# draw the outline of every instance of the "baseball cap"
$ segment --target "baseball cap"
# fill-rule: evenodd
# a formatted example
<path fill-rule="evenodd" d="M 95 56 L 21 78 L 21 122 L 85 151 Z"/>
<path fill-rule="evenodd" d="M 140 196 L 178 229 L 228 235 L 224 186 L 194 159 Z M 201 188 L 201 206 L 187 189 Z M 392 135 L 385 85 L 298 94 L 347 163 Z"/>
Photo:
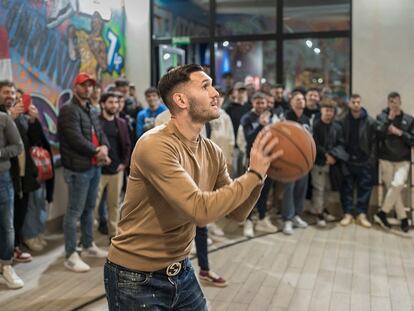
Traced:
<path fill-rule="evenodd" d="M 236 82 L 234 85 L 233 89 L 237 90 L 242 89 L 246 89 L 246 87 L 244 83 L 242 82 Z"/>
<path fill-rule="evenodd" d="M 87 81 L 91 81 L 94 86 L 96 84 L 96 80 L 90 75 L 86 73 L 79 73 L 76 77 L 74 81 L 74 85 L 82 84 L 86 82 Z"/>

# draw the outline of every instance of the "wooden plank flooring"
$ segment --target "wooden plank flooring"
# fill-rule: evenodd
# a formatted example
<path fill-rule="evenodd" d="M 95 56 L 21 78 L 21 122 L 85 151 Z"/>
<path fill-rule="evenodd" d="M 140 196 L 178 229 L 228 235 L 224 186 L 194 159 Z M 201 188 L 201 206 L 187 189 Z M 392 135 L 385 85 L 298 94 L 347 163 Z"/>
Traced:
<path fill-rule="evenodd" d="M 296 230 L 294 236 L 285 236 L 280 233 L 266 235 L 211 252 L 209 258 L 211 268 L 226 278 L 230 284 L 227 288 L 202 287 L 209 301 L 210 310 L 219 311 L 239 311 L 243 310 L 268 311 L 305 311 L 316 310 L 353 311 L 360 310 L 403 311 L 414 310 L 414 234 L 406 236 L 384 232 L 376 228 L 368 230 L 355 225 L 343 228 L 337 224 L 323 231 L 313 227 L 304 230 Z M 46 252 L 35 257 L 32 263 L 16 265 L 16 270 L 26 283 L 25 288 L 18 290 L 9 290 L 0 281 L 0 310 L 71 310 L 103 294 L 102 267 L 104 260 L 87 260 L 92 268 L 89 273 L 77 274 L 67 271 L 63 266 L 63 248 L 61 235 L 48 236 L 50 246 Z M 211 249 L 219 248 L 224 245 L 245 240 L 240 235 L 240 229 L 235 228 L 230 234 L 213 245 Z M 81 310 L 107 310 L 105 298 L 89 305 Z M 101 236 L 98 244 L 105 245 L 106 239 Z"/>

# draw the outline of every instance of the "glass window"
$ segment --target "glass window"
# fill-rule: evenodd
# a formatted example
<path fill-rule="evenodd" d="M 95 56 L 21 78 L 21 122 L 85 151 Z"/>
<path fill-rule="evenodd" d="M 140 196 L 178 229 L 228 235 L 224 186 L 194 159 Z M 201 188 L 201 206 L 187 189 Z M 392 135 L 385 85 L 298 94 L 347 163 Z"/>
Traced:
<path fill-rule="evenodd" d="M 232 42 L 224 41 L 215 44 L 215 58 L 216 62 L 215 66 L 216 74 L 216 83 L 220 85 L 222 84 L 222 74 L 226 72 L 232 72 L 235 82 L 240 81 L 244 81 L 247 76 L 252 76 L 257 87 L 263 82 L 267 81 L 274 84 L 276 80 L 276 41 L 250 41 Z"/>
<path fill-rule="evenodd" d="M 158 79 L 167 72 L 170 67 L 174 67 L 179 65 L 186 64 L 195 63 L 203 65 L 210 64 L 210 58 L 209 43 L 196 43 L 198 44 L 181 45 L 183 44 L 171 45 L 159 45 L 157 51 L 158 49 Z"/>
<path fill-rule="evenodd" d="M 332 0 L 328 1 L 324 0 L 285 0 L 284 3 L 283 21 L 284 25 L 284 32 L 290 33 L 303 32 L 335 31 L 340 30 L 349 30 L 350 26 L 350 0 Z"/>
<path fill-rule="evenodd" d="M 234 35 L 255 34 L 276 33 L 276 0 L 254 0 L 248 1 L 216 0 L 216 35 L 222 36 L 225 35 Z"/>
<path fill-rule="evenodd" d="M 201 0 L 154 0 L 153 17 L 154 37 L 158 39 L 163 38 L 168 38 L 180 36 L 186 36 L 203 37 L 209 35 L 209 1 Z"/>
<path fill-rule="evenodd" d="M 287 89 L 291 90 L 295 87 L 302 86 L 306 88 L 313 87 L 319 87 L 324 95 L 343 97 L 349 92 L 350 68 L 350 50 L 348 38 L 337 38 L 333 39 L 312 39 L 286 40 L 284 43 L 284 78 Z"/>

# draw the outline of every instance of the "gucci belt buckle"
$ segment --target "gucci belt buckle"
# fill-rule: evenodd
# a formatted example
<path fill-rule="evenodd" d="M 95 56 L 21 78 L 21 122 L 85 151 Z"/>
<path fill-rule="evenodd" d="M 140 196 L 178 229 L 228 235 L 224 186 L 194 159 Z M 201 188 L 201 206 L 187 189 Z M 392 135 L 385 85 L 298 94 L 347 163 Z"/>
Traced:
<path fill-rule="evenodd" d="M 181 262 L 177 262 L 170 264 L 166 269 L 166 273 L 168 277 L 176 276 L 181 270 L 182 266 Z"/>

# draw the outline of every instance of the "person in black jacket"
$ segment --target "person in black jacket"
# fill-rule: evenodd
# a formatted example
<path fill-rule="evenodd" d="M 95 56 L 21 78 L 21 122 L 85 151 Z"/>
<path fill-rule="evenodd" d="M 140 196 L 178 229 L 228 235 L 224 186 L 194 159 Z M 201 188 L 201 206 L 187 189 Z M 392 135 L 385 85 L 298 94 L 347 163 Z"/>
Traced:
<path fill-rule="evenodd" d="M 302 220 L 299 214 L 304 210 L 304 203 L 308 185 L 308 175 L 307 175 L 295 181 L 286 183 L 284 187 L 282 206 L 281 210 L 284 223 L 283 233 L 290 235 L 294 233 L 293 227 L 301 228 L 305 228 L 309 225 L 303 220 Z M 305 102 L 304 95 L 299 91 L 293 91 L 291 94 L 290 103 L 291 109 L 286 114 L 286 120 L 294 121 L 302 125 L 307 130 L 311 133 L 310 121 L 308 117 L 304 115 L 303 111 L 305 107 Z"/>
<path fill-rule="evenodd" d="M 101 165 L 111 164 L 108 155 L 108 148 L 109 144 L 102 130 L 97 114 L 91 110 L 91 106 L 89 98 L 95 81 L 92 77 L 85 73 L 80 73 L 75 80 L 72 99 L 61 108 L 58 119 L 58 131 L 62 164 L 64 168 L 64 175 L 65 181 L 68 185 L 68 204 L 64 220 L 64 232 L 66 259 L 64 264 L 67 269 L 76 272 L 85 272 L 91 268 L 81 259 L 76 251 L 76 226 L 79 219 L 81 224 L 81 242 L 83 249 L 81 255 L 88 257 L 107 257 L 107 252 L 100 249 L 93 242 L 93 216 L 101 173 Z"/>
<path fill-rule="evenodd" d="M 254 141 L 259 133 L 263 128 L 271 123 L 271 112 L 268 110 L 267 95 L 261 92 L 256 92 L 252 97 L 253 109 L 242 117 L 240 122 L 242 127 L 246 142 L 246 154 L 249 155 Z M 255 228 L 258 231 L 271 233 L 273 232 L 277 232 L 277 227 L 271 223 L 270 219 L 267 215 L 267 201 L 270 189 L 271 189 L 272 181 L 268 176 L 265 181 L 259 198 L 257 202 L 256 207 L 259 213 L 259 219 Z M 244 236 L 249 237 L 253 237 L 254 235 L 253 223 L 251 219 L 251 215 L 250 214 L 244 225 Z"/>
<path fill-rule="evenodd" d="M 352 213 L 353 207 L 353 200 L 354 190 L 357 189 L 356 216 L 357 223 L 366 228 L 370 228 L 371 224 L 368 220 L 366 216 L 373 185 L 376 162 L 376 136 L 375 121 L 362 106 L 361 101 L 361 96 L 357 94 L 352 94 L 348 103 L 349 111 L 340 122 L 343 128 L 345 143 L 345 149 L 349 155 L 349 161 L 345 164 L 346 171 L 343 180 L 343 184 L 341 188 L 341 200 L 344 216 L 340 223 L 341 225 L 346 226 L 352 223 L 353 217 Z"/>
<path fill-rule="evenodd" d="M 326 227 L 326 221 L 332 221 L 336 219 L 329 213 L 325 207 L 327 202 L 327 191 L 332 190 L 336 191 L 342 180 L 338 181 L 335 177 L 339 175 L 339 179 L 342 175 L 342 161 L 348 161 L 348 155 L 345 150 L 343 134 L 341 125 L 334 119 L 335 115 L 336 103 L 329 98 L 325 98 L 320 102 L 321 118 L 314 121 L 313 128 L 313 135 L 316 146 L 316 158 L 315 165 L 311 172 L 313 190 L 312 197 L 312 207 L 310 212 L 318 217 L 317 225 L 321 227 Z"/>
<path fill-rule="evenodd" d="M 397 92 L 393 92 L 388 95 L 388 108 L 384 109 L 377 117 L 378 147 L 378 152 L 379 164 L 381 172 L 381 178 L 387 188 L 387 191 L 380 211 L 374 216 L 374 220 L 387 230 L 392 226 L 388 223 L 386 215 L 395 207 L 396 213 L 398 218 L 401 222 L 401 229 L 404 233 L 409 231 L 409 224 L 402 197 L 401 192 L 408 178 L 410 169 L 411 149 L 414 145 L 414 118 L 401 110 L 401 97 Z"/>
<path fill-rule="evenodd" d="M 31 178 L 30 184 L 34 185 L 39 184 L 39 188 L 29 192 L 27 210 L 21 230 L 21 238 L 24 244 L 32 251 L 41 251 L 47 243 L 43 236 L 44 231 L 46 230 L 47 210 L 46 201 L 50 203 L 53 201 L 54 181 L 54 177 L 48 178 L 47 180 L 39 181 L 38 170 L 29 152 L 34 147 L 39 147 L 45 149 L 49 154 L 51 161 L 53 176 L 54 174 L 53 158 L 50 144 L 45 135 L 41 124 L 39 120 L 39 113 L 35 105 L 31 102 L 28 112 L 19 116 L 16 121 L 22 137 L 24 137 L 26 153 L 29 158 L 25 162 L 29 166 L 27 171 L 34 173 L 23 177 L 23 179 Z M 22 105 L 23 90 L 18 89 L 16 93 L 16 106 Z M 36 180 L 32 180 L 34 175 L 36 175 Z M 26 180 L 23 184 L 27 184 Z"/>

